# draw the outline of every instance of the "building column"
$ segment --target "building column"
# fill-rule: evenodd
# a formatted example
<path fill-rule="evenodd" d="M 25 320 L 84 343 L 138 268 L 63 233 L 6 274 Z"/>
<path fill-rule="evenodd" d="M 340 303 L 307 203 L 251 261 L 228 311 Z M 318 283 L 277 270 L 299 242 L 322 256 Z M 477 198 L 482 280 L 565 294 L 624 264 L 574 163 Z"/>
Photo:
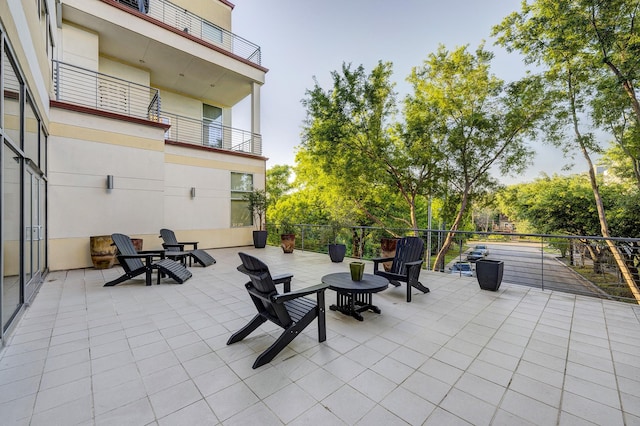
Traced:
<path fill-rule="evenodd" d="M 252 82 L 251 105 L 251 132 L 255 134 L 261 134 L 260 125 L 260 91 L 261 85 Z"/>

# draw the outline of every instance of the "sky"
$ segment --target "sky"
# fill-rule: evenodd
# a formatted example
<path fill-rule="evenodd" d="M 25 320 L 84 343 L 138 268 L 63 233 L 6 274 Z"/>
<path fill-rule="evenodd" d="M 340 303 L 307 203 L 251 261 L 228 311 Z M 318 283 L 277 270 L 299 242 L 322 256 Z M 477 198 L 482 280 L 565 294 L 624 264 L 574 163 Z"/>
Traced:
<path fill-rule="evenodd" d="M 494 45 L 494 40 L 490 36 L 492 27 L 510 13 L 519 10 L 521 0 L 239 0 L 233 0 L 232 32 L 260 46 L 263 66 L 269 69 L 261 93 L 261 132 L 263 140 L 263 155 L 268 158 L 267 169 L 279 164 L 294 165 L 296 148 L 299 144 L 305 113 L 302 103 L 307 91 L 314 88 L 314 77 L 324 90 L 331 88 L 331 72 L 341 69 L 343 63 L 351 63 L 354 68 L 362 64 L 368 74 L 379 61 L 392 62 L 394 72 L 393 77 L 400 100 L 409 93 L 410 87 L 405 80 L 413 67 L 421 66 L 429 54 L 435 52 L 440 44 L 450 49 L 469 44 L 471 51 L 484 41 L 485 48 L 494 52 L 491 71 L 500 78 L 508 82 L 516 80 L 524 75 L 525 68 L 520 57 Z M 530 182 L 544 172 L 550 175 L 555 173 L 566 174 L 562 169 L 568 162 L 559 150 L 534 141 L 535 156 L 532 160 L 533 166 L 520 176 L 497 177 L 503 183 Z M 233 110 L 234 127 L 249 128 L 250 100 L 246 99 Z M 574 172 L 582 171 L 579 164 Z"/>

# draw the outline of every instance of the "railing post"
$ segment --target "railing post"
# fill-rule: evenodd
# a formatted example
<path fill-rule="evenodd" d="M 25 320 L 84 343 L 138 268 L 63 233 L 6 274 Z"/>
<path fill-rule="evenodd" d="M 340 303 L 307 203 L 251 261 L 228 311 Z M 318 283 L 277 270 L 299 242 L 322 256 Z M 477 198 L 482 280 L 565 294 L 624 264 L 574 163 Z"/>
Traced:
<path fill-rule="evenodd" d="M 542 237 L 541 240 L 541 290 L 544 291 L 544 237 Z"/>

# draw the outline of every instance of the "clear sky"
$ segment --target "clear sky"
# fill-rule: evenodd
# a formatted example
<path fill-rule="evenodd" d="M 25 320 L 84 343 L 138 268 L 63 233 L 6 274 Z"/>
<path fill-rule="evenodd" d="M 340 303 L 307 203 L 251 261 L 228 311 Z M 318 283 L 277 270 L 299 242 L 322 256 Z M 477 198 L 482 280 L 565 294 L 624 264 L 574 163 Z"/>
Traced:
<path fill-rule="evenodd" d="M 301 101 L 305 96 L 305 92 L 314 86 L 314 76 L 325 90 L 331 86 L 330 72 L 341 69 L 343 62 L 364 66 L 368 73 L 379 61 L 392 62 L 396 87 L 400 100 L 411 89 L 405 80 L 413 67 L 422 65 L 423 61 L 442 44 L 451 49 L 468 43 L 473 50 L 484 40 L 485 46 L 496 54 L 491 71 L 504 81 L 513 81 L 524 75 L 524 66 L 520 58 L 494 45 L 490 35 L 492 26 L 520 7 L 520 0 L 242 0 L 231 0 L 235 5 L 232 23 L 234 33 L 260 46 L 263 66 L 269 69 L 265 84 L 261 90 L 261 131 L 263 138 L 263 155 L 269 158 L 267 168 L 280 163 L 293 165 L 305 114 Z M 535 148 L 538 153 L 532 160 L 534 164 L 523 176 L 502 178 L 502 182 L 530 181 L 544 171 L 548 174 L 559 173 L 566 162 L 560 151 L 536 142 Z M 244 102 L 234 109 L 234 127 L 249 128 L 248 122 L 242 125 L 242 116 L 248 116 L 248 102 Z"/>

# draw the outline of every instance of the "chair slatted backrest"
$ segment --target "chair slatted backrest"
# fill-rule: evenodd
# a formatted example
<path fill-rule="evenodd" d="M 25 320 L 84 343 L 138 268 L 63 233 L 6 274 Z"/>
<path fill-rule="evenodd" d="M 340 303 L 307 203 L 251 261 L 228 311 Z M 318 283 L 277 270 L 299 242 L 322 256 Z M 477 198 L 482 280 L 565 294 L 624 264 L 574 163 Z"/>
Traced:
<path fill-rule="evenodd" d="M 167 251 L 180 251 L 180 247 L 177 245 L 179 244 L 175 235 L 174 231 L 167 229 L 160 229 L 160 235 L 164 242 L 169 246 L 165 247 Z"/>
<path fill-rule="evenodd" d="M 270 298 L 278 293 L 267 265 L 258 259 L 243 252 L 238 252 L 243 264 L 236 269 L 250 277 L 252 288 L 267 300 L 258 298 L 251 296 L 259 312 L 264 315 L 271 321 L 283 327 L 286 327 L 292 322 L 284 304 L 269 302 Z"/>
<path fill-rule="evenodd" d="M 418 237 L 403 237 L 397 242 L 395 255 L 390 272 L 396 274 L 405 274 L 405 263 L 421 260 L 424 254 L 424 243 L 422 239 Z"/>
<path fill-rule="evenodd" d="M 118 250 L 119 254 L 127 256 L 128 255 L 134 255 L 138 254 L 129 236 L 122 234 L 115 233 L 111 235 L 112 239 Z M 140 258 L 119 258 L 119 262 L 124 269 L 128 272 L 134 271 L 146 267 Z"/>

